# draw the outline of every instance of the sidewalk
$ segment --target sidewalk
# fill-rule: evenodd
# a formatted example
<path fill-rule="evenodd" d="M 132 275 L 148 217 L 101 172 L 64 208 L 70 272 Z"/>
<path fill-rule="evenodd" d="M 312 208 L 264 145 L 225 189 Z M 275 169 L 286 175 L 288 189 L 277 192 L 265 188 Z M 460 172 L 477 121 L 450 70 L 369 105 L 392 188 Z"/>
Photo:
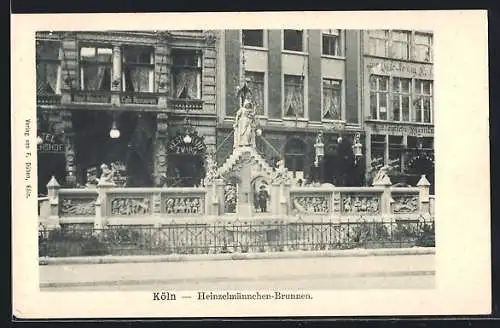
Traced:
<path fill-rule="evenodd" d="M 337 250 L 313 251 L 293 251 L 279 252 L 257 253 L 212 254 L 194 255 L 177 255 L 179 254 L 163 255 L 129 256 L 96 256 L 78 257 L 40 258 L 38 263 L 41 265 L 82 264 L 99 264 L 122 263 L 147 263 L 170 262 L 199 261 L 216 261 L 239 260 L 272 259 L 316 258 L 319 257 L 355 257 L 378 256 L 413 255 L 420 255 L 435 254 L 435 247 L 414 247 L 412 248 L 397 248 L 375 249 L 359 249 Z"/>
<path fill-rule="evenodd" d="M 258 286 L 264 282 L 295 281 L 314 281 L 361 277 L 392 277 L 433 276 L 435 271 L 434 255 L 429 254 L 421 255 L 404 255 L 353 257 L 332 257 L 264 259 L 258 259 L 247 261 L 219 260 L 163 262 L 133 263 L 85 264 L 73 264 L 40 266 L 40 288 L 49 288 L 81 287 L 141 285 L 182 286 L 191 286 L 223 284 L 225 285 L 237 282 L 250 282 Z"/>

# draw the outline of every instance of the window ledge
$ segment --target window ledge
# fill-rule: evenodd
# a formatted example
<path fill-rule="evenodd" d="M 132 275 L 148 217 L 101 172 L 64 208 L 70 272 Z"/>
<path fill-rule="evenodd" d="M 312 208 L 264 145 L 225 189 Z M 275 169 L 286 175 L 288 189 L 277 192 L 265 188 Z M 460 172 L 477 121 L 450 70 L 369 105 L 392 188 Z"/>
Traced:
<path fill-rule="evenodd" d="M 327 119 L 322 119 L 322 122 L 327 123 L 333 123 L 342 124 L 346 124 L 346 121 L 345 120 L 341 120 Z"/>
<path fill-rule="evenodd" d="M 244 45 L 246 46 L 243 46 L 243 49 L 248 50 L 253 50 L 258 51 L 267 52 L 270 50 L 266 47 L 249 46 Z"/>
<path fill-rule="evenodd" d="M 321 58 L 330 59 L 340 60 L 344 60 L 346 59 L 345 56 L 341 56 L 329 55 L 323 54 L 322 53 Z"/>
<path fill-rule="evenodd" d="M 307 56 L 309 55 L 308 52 L 302 51 L 297 51 L 282 49 L 282 54 L 298 55 L 301 56 Z"/>
<path fill-rule="evenodd" d="M 285 121 L 302 121 L 307 122 L 310 120 L 307 118 L 303 118 L 305 117 L 300 118 L 290 117 L 284 116 L 286 117 L 281 118 Z"/>

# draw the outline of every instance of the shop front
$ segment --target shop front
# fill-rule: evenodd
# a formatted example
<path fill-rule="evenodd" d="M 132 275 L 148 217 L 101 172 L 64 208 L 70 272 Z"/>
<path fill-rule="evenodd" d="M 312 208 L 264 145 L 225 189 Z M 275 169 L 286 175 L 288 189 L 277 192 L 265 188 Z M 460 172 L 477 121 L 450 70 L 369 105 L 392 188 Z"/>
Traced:
<path fill-rule="evenodd" d="M 421 175 L 425 174 L 432 186 L 434 186 L 434 127 L 411 124 L 383 123 L 374 122 L 367 122 L 365 125 L 368 143 L 367 153 L 368 162 L 370 166 L 367 170 L 367 174 L 373 174 L 383 166 L 390 166 L 390 175 L 393 183 L 408 184 L 414 186 L 418 181 Z"/>

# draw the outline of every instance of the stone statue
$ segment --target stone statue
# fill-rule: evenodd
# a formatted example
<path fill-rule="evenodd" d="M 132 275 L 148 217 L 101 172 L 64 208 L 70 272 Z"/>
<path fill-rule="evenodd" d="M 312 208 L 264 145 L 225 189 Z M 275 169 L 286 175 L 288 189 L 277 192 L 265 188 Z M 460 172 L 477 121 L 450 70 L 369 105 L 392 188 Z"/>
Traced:
<path fill-rule="evenodd" d="M 255 110 L 253 105 L 250 100 L 245 100 L 243 105 L 236 114 L 235 121 L 233 126 L 234 130 L 234 148 L 240 147 L 251 146 L 255 144 L 255 129 L 256 125 L 255 114 Z"/>
<path fill-rule="evenodd" d="M 315 144 L 323 144 L 323 132 L 321 131 L 317 134 Z"/>
<path fill-rule="evenodd" d="M 387 177 L 388 179 L 388 173 L 390 170 L 390 166 L 386 165 L 383 165 L 376 174 L 373 180 L 372 184 L 375 185 L 379 183 Z"/>
<path fill-rule="evenodd" d="M 110 169 L 107 164 L 103 164 L 100 166 L 101 170 L 101 175 L 99 180 L 99 184 L 114 184 L 113 178 L 114 174 L 113 170 Z"/>
<path fill-rule="evenodd" d="M 213 155 L 207 155 L 206 160 L 206 174 L 205 178 L 204 183 L 205 186 L 213 182 L 213 180 L 217 178 L 217 164 L 213 157 Z"/>

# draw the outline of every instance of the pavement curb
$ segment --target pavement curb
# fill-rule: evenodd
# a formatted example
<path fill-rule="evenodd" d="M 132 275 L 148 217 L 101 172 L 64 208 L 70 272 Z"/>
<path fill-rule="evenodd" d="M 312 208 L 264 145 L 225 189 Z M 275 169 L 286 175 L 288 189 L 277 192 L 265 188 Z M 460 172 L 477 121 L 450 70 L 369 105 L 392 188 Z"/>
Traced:
<path fill-rule="evenodd" d="M 39 286 L 41 288 L 58 288 L 110 286 L 110 285 L 119 286 L 142 285 L 147 285 L 156 284 L 161 285 L 181 283 L 192 282 L 196 283 L 200 282 L 200 278 L 192 278 L 188 279 L 180 278 L 168 279 L 160 278 L 154 279 L 138 279 L 116 280 L 90 281 L 66 282 L 41 282 Z M 419 271 L 405 271 L 383 272 L 369 272 L 349 273 L 331 274 L 327 276 L 332 279 L 351 278 L 383 277 L 390 278 L 388 277 L 417 276 L 434 276 L 436 271 L 430 270 L 421 270 Z M 240 277 L 236 278 L 232 277 L 224 277 L 211 277 L 203 279 L 203 282 L 218 283 L 230 280 L 239 282 L 244 281 L 250 281 L 255 279 L 255 277 Z M 309 279 L 314 279 L 315 275 L 300 276 L 286 275 L 287 276 L 265 277 L 259 277 L 259 280 L 269 280 L 273 281 L 287 279 L 294 279 L 307 277 Z"/>
<path fill-rule="evenodd" d="M 57 265 L 80 264 L 101 264 L 124 263 L 145 263 L 168 262 L 201 261 L 216 261 L 264 259 L 284 259 L 303 258 L 326 257 L 356 257 L 379 256 L 423 255 L 435 254 L 435 247 L 414 247 L 412 248 L 374 249 L 331 250 L 321 251 L 304 251 L 282 252 L 256 253 L 241 253 L 219 254 L 185 255 L 158 255 L 136 256 L 102 256 L 80 257 L 42 258 L 39 259 L 39 265 Z"/>

